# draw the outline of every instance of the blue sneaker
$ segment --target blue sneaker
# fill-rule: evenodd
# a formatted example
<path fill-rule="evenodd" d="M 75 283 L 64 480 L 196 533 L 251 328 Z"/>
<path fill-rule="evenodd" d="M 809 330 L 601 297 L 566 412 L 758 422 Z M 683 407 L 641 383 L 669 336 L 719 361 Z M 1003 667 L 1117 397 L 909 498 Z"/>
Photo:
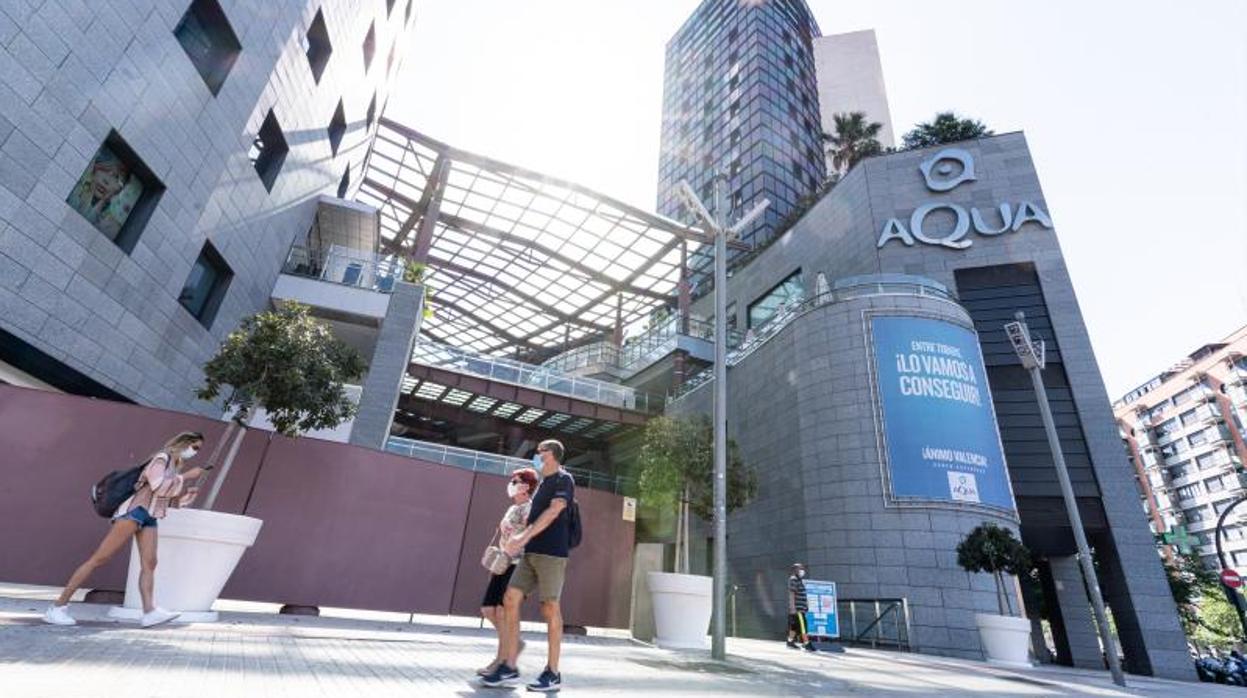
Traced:
<path fill-rule="evenodd" d="M 481 685 L 488 687 L 512 687 L 518 685 L 520 676 L 518 670 L 502 663 L 488 675 L 481 677 Z"/>
<path fill-rule="evenodd" d="M 527 690 L 533 692 L 551 692 L 561 690 L 561 675 L 552 671 L 547 666 L 535 682 L 527 684 Z"/>

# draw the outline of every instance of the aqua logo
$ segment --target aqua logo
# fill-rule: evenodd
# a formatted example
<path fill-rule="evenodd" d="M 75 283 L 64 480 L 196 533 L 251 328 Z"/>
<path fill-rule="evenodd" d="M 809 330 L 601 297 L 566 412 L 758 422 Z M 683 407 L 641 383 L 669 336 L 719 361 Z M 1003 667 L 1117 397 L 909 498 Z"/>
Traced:
<path fill-rule="evenodd" d="M 959 148 L 945 148 L 921 163 L 919 168 L 925 180 L 926 185 L 931 191 L 944 192 L 952 190 L 962 183 L 976 180 L 975 167 L 972 155 L 966 150 Z"/>
<path fill-rule="evenodd" d="M 981 501 L 974 474 L 961 472 L 947 471 L 951 498 L 956 501 L 979 503 Z"/>

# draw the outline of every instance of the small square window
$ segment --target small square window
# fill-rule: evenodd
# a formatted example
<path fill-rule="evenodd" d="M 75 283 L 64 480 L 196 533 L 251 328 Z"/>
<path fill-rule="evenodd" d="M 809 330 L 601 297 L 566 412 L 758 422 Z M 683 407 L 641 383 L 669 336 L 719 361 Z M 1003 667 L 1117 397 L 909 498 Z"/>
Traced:
<path fill-rule="evenodd" d="M 343 101 L 340 99 L 332 118 L 328 128 L 328 135 L 332 153 L 336 156 L 338 152 L 342 139 L 345 134 L 347 125 L 346 120 Z"/>
<path fill-rule="evenodd" d="M 213 95 L 217 95 L 242 49 L 239 41 L 217 0 L 194 0 L 174 29 L 174 34 Z"/>
<path fill-rule="evenodd" d="M 332 51 L 332 47 L 322 11 L 318 10 L 309 28 L 306 36 L 307 48 L 306 52 L 314 80 L 318 84 L 325 69 Z"/>
<path fill-rule="evenodd" d="M 366 129 L 371 127 L 375 121 L 376 103 L 377 97 L 375 92 L 370 102 L 366 115 Z"/>
<path fill-rule="evenodd" d="M 363 51 L 365 72 L 369 71 L 375 52 L 375 45 L 376 41 L 375 32 L 375 21 L 370 26 L 365 38 L 363 45 Z"/>
<path fill-rule="evenodd" d="M 271 108 L 264 120 L 258 133 L 253 142 L 249 157 L 267 191 L 271 192 L 289 149 L 283 133 L 273 111 Z"/>
<path fill-rule="evenodd" d="M 341 199 L 345 199 L 350 185 L 350 165 L 348 164 L 344 170 L 337 189 L 337 197 Z"/>
<path fill-rule="evenodd" d="M 210 243 L 205 243 L 190 272 L 178 299 L 180 304 L 206 327 L 210 327 L 220 306 L 232 277 L 232 271 L 221 256 Z"/>
<path fill-rule="evenodd" d="M 92 159 L 67 197 L 66 202 L 90 223 L 127 253 L 131 252 L 164 190 L 164 186 L 115 131 L 111 131 Z"/>

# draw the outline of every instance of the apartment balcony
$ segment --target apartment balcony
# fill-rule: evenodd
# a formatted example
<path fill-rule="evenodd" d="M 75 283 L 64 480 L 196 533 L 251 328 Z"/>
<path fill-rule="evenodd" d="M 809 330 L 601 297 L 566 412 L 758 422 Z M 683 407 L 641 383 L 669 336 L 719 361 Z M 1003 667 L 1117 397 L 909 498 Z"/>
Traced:
<path fill-rule="evenodd" d="M 347 322 L 376 326 L 385 315 L 395 282 L 401 278 L 402 261 L 334 245 L 322 250 L 296 244 L 291 248 L 273 291 L 275 301 L 296 301 Z"/>

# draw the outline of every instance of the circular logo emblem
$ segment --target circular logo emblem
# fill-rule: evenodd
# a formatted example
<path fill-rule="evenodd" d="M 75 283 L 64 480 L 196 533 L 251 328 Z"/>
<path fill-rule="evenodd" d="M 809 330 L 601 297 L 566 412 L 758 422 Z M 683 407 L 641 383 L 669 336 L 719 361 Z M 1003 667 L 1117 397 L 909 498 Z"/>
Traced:
<path fill-rule="evenodd" d="M 928 159 L 921 163 L 920 168 L 928 188 L 933 191 L 942 192 L 950 191 L 964 182 L 976 180 L 973 158 L 969 152 L 960 148 L 947 148 L 938 152 Z"/>

